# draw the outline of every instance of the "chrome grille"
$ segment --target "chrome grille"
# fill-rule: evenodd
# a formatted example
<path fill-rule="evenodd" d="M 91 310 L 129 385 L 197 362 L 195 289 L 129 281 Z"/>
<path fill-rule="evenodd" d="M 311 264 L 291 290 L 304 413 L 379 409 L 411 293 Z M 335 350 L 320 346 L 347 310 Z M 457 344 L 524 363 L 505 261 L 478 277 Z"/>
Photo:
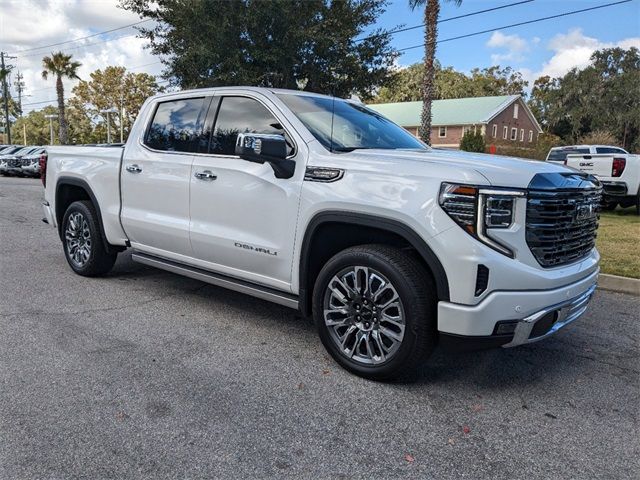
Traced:
<path fill-rule="evenodd" d="M 601 189 L 582 189 L 578 190 L 557 191 L 551 190 L 530 190 L 528 194 L 526 221 L 526 241 L 536 260 L 544 267 L 555 267 L 569 264 L 587 256 L 594 249 L 598 225 L 601 194 Z"/>

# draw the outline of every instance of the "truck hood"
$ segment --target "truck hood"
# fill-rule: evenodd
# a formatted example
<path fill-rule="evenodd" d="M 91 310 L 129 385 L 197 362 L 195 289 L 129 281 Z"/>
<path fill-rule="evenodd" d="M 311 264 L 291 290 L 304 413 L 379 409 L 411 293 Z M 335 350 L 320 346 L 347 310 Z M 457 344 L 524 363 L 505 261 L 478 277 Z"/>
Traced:
<path fill-rule="evenodd" d="M 372 161 L 378 160 L 394 165 L 396 169 L 401 167 L 397 164 L 404 161 L 421 162 L 426 165 L 440 165 L 479 174 L 486 179 L 493 186 L 499 186 L 521 188 L 526 188 L 534 176 L 539 173 L 566 172 L 570 170 L 561 165 L 534 160 L 468 152 L 431 149 L 426 151 L 408 150 L 395 150 L 373 149 L 371 150 L 356 150 L 348 154 L 353 160 Z"/>

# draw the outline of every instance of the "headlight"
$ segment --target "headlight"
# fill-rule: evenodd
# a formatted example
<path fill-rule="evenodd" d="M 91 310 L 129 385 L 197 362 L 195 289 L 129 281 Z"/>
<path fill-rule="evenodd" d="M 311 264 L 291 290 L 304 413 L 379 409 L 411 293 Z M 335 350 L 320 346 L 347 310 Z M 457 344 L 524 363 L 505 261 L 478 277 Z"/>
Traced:
<path fill-rule="evenodd" d="M 513 251 L 490 236 L 489 229 L 508 229 L 514 224 L 515 198 L 525 196 L 525 191 L 495 189 L 477 186 L 443 183 L 440 190 L 439 202 L 444 211 L 459 225 L 468 233 L 486 245 L 499 252 L 511 258 L 515 257 Z"/>

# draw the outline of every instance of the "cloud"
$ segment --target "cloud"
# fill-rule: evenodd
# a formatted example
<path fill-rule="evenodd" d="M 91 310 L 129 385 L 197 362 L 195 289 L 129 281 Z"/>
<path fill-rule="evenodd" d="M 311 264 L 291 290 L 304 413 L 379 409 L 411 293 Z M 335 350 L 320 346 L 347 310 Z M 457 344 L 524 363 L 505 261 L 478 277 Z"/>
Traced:
<path fill-rule="evenodd" d="M 44 81 L 41 77 L 42 57 L 59 50 L 73 55 L 73 59 L 83 63 L 78 75 L 83 79 L 88 79 L 91 72 L 109 65 L 120 65 L 137 72 L 144 72 L 157 75 L 163 70 L 158 58 L 152 55 L 145 47 L 148 41 L 136 37 L 138 31 L 131 27 L 80 41 L 33 50 L 34 48 L 62 42 L 135 23 L 141 20 L 136 14 L 118 8 L 118 0 L 3 0 L 0 18 L 0 49 L 17 57 L 11 61 L 16 68 L 12 75 L 12 95 L 17 96 L 15 82 L 17 70 L 22 74 L 25 85 L 24 112 L 47 106 L 46 101 L 55 99 L 55 80 Z M 67 81 L 63 82 L 67 98 L 77 81 Z"/>
<path fill-rule="evenodd" d="M 491 60 L 494 65 L 505 61 L 514 62 L 522 62 L 525 58 L 524 53 L 530 50 L 528 41 L 516 34 L 512 35 L 506 35 L 499 31 L 495 31 L 485 45 L 490 48 L 505 49 L 506 51 L 502 53 L 495 53 L 491 55 Z"/>
<path fill-rule="evenodd" d="M 597 50 L 616 47 L 627 48 L 634 46 L 640 48 L 640 37 L 636 37 L 624 39 L 617 42 L 602 42 L 595 38 L 584 35 L 580 28 L 575 28 L 570 30 L 565 34 L 559 34 L 553 37 L 548 43 L 548 47 L 553 53 L 552 57 L 544 63 L 540 71 L 535 74 L 535 78 L 545 75 L 553 77 L 561 77 L 574 67 L 582 69 L 589 65 L 591 55 Z"/>

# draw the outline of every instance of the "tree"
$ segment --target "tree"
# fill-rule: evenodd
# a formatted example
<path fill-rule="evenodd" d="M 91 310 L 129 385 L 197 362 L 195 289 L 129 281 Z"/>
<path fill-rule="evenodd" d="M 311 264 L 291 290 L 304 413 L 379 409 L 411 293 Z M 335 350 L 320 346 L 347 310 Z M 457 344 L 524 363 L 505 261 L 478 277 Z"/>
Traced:
<path fill-rule="evenodd" d="M 573 143 L 595 131 L 607 131 L 614 135 L 617 143 L 627 149 L 634 151 L 640 149 L 640 59 L 638 48 L 633 47 L 629 49 L 613 48 L 595 51 L 591 58 L 591 64 L 582 70 L 575 68 L 559 79 L 540 77 L 534 84 L 530 104 L 536 113 L 542 116 L 543 122 L 549 132 L 559 136 L 567 143 Z"/>
<path fill-rule="evenodd" d="M 57 114 L 57 107 L 50 105 L 40 110 L 31 111 L 27 114 L 17 119 L 12 128 L 12 135 L 16 141 L 23 139 L 23 132 L 26 132 L 26 141 L 27 145 L 47 145 L 50 141 L 50 125 L 46 115 Z"/>
<path fill-rule="evenodd" d="M 467 130 L 463 136 L 460 143 L 460 150 L 483 153 L 485 152 L 485 140 L 484 136 L 481 131 L 475 131 Z"/>
<path fill-rule="evenodd" d="M 68 129 L 65 115 L 64 92 L 64 87 L 62 82 L 62 78 L 79 79 L 77 72 L 82 63 L 71 60 L 73 55 L 66 55 L 62 52 L 56 52 L 50 56 L 45 56 L 42 61 L 43 66 L 42 77 L 46 81 L 49 75 L 55 76 L 56 80 L 56 85 L 59 121 L 59 137 L 61 144 L 66 144 L 68 139 Z"/>
<path fill-rule="evenodd" d="M 457 71 L 450 66 L 442 69 L 437 61 L 434 65 L 435 75 L 435 91 L 433 99 L 445 99 L 484 96 L 493 96 L 519 94 L 524 96 L 524 90 L 528 83 L 524 80 L 519 72 L 515 72 L 509 67 L 492 66 L 488 68 L 472 70 L 470 75 Z M 398 70 L 393 75 L 388 86 L 381 88 L 374 103 L 417 101 L 422 99 L 422 87 L 424 80 L 424 63 L 417 63 Z"/>
<path fill-rule="evenodd" d="M 437 26 L 440 7 L 439 0 L 409 0 L 410 7 L 413 9 L 424 6 L 425 41 L 424 74 L 422 89 L 422 94 L 423 104 L 421 118 L 421 124 L 419 128 L 419 136 L 425 143 L 430 144 L 431 122 L 432 118 L 431 103 L 435 96 L 435 73 L 434 68 L 437 38 Z M 447 0 L 452 2 L 459 6 L 462 2 L 462 0 Z"/>
<path fill-rule="evenodd" d="M 118 112 L 110 115 L 110 120 L 116 131 L 123 131 L 123 140 L 127 137 L 141 106 L 147 98 L 157 93 L 160 89 L 153 76 L 143 73 L 137 73 L 127 72 L 124 67 L 108 66 L 104 70 L 99 69 L 91 73 L 88 81 L 82 80 L 72 90 L 73 96 L 69 102 L 69 106 L 73 109 L 75 130 L 73 138 L 76 142 L 83 143 L 94 141 L 104 141 L 106 133 L 100 137 L 96 134 L 107 131 L 100 119 L 106 121 L 106 117 L 100 111 L 115 108 Z"/>
<path fill-rule="evenodd" d="M 158 24 L 151 28 L 138 28 L 143 37 L 149 39 L 152 52 L 163 57 L 165 66 L 164 76 L 173 84 L 185 88 L 230 85 L 248 85 L 300 89 L 344 96 L 355 93 L 364 99 L 371 98 L 375 89 L 385 84 L 397 53 L 390 45 L 391 37 L 386 30 L 378 29 L 365 36 L 364 32 L 384 10 L 386 0 L 273 0 L 265 1 L 243 0 L 214 0 L 190 2 L 187 9 L 183 0 L 120 0 L 121 6 L 145 18 L 156 20 Z"/>

